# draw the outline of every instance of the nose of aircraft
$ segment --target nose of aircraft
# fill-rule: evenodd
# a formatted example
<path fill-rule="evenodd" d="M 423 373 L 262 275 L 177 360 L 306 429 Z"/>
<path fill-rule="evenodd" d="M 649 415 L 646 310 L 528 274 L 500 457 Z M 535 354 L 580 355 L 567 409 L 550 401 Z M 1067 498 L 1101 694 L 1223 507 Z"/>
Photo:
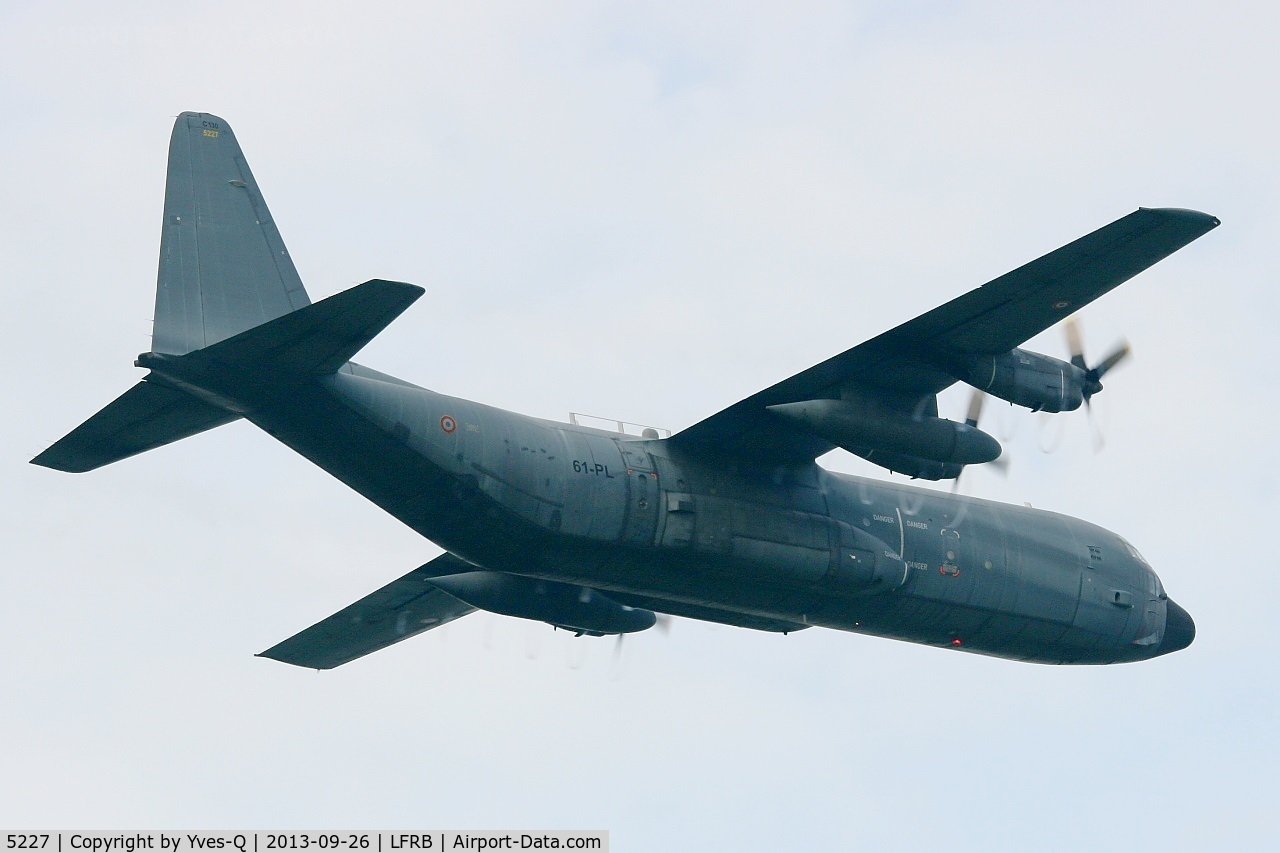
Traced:
<path fill-rule="evenodd" d="M 1167 599 L 1166 604 L 1166 622 L 1164 635 L 1161 643 L 1157 651 L 1157 656 L 1180 650 L 1185 648 L 1191 644 L 1195 636 L 1195 624 L 1188 612 L 1171 599 Z"/>

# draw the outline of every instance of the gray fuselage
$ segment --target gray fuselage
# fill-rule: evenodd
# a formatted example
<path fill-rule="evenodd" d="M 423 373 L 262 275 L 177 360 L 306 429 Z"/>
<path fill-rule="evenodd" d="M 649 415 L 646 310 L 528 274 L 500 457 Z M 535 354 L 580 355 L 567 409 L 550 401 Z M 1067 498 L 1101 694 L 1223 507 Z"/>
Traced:
<path fill-rule="evenodd" d="M 1109 663 L 1144 659 L 1175 650 L 1165 640 L 1167 612 L 1173 611 L 1154 572 L 1125 540 L 1095 525 L 1054 513 L 831 473 L 814 463 L 764 469 L 707 457 L 683 458 L 665 440 L 649 440 L 532 418 L 429 391 L 352 364 L 336 374 L 297 385 L 284 397 L 274 391 L 242 401 L 250 419 L 426 537 L 480 568 L 587 585 L 631 606 L 757 629 L 783 632 L 821 626 L 1021 660 L 1048 663 Z"/>

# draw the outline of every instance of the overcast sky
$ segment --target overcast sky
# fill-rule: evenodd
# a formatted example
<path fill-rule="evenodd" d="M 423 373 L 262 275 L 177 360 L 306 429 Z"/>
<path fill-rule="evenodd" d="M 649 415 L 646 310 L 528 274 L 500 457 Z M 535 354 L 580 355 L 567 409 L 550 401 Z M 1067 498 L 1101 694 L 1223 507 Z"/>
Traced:
<path fill-rule="evenodd" d="M 11 828 L 608 828 L 615 851 L 834 849 L 1245 849 L 1275 842 L 1278 783 L 1275 530 L 1278 211 L 1276 14 L 1261 2 L 1061 4 L 951 2 L 681 3 L 0 3 L 0 301 L 0 355 L 6 368 L 0 491 L 0 826 Z M 233 125 L 314 300 L 376 276 L 420 283 L 429 293 L 361 354 L 361 362 L 443 392 L 562 421 L 571 410 L 678 429 L 1142 206 L 1187 206 L 1220 216 L 1222 226 L 1082 312 L 1086 343 L 1096 359 L 1125 336 L 1136 351 L 1097 400 L 1107 447 L 1096 456 L 1082 412 L 1054 419 L 993 404 L 989 424 L 1014 462 L 1007 480 L 974 471 L 966 491 L 1081 516 L 1123 534 L 1142 550 L 1199 627 L 1193 647 L 1156 661 L 1106 668 L 1046 668 L 816 629 L 784 638 L 688 621 L 628 639 L 615 666 L 612 640 L 572 639 L 541 625 L 479 614 L 322 675 L 252 656 L 434 556 L 439 550 L 244 422 L 81 476 L 31 467 L 26 461 L 139 379 L 132 358 L 149 347 L 168 134 L 180 110 L 213 111 Z M 882 479 L 889 475 L 837 451 L 826 466 Z M 940 404 L 959 418 L 966 397 L 952 390 Z M 1062 356 L 1055 329 L 1032 346 Z"/>

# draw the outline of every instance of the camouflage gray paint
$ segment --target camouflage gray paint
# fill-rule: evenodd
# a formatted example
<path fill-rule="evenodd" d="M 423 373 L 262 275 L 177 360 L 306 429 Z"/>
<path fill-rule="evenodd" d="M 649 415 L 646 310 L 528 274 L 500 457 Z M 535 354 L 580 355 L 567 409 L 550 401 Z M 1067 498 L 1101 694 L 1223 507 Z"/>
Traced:
<path fill-rule="evenodd" d="M 1153 570 L 1119 537 L 1094 525 L 1057 514 L 831 473 L 814 464 L 767 469 L 721 465 L 672 453 L 668 442 L 627 438 L 569 425 L 548 423 L 432 392 L 364 377 L 355 371 L 328 378 L 317 395 L 284 411 L 253 415 L 259 425 L 473 567 L 573 583 L 605 592 L 621 603 L 710 621 L 783 632 L 821 626 L 1046 663 L 1106 663 L 1147 658 L 1172 649 L 1162 642 L 1166 617 L 1165 595 Z M 398 446 L 372 456 L 356 449 L 390 434 Z"/>
<path fill-rule="evenodd" d="M 817 466 L 815 457 L 838 444 L 887 466 L 955 477 L 965 462 L 993 455 L 981 432 L 937 417 L 936 392 L 970 373 L 979 356 L 1000 357 L 1031 335 L 1213 227 L 1218 221 L 1190 211 L 1140 211 L 900 327 L 762 392 L 668 439 L 637 438 L 572 424 L 553 423 L 438 394 L 350 362 L 352 356 L 423 293 L 413 285 L 375 280 L 311 305 L 229 126 L 215 115 L 184 113 L 171 143 L 153 350 L 138 357 L 148 377 L 33 461 L 57 469 L 82 472 L 244 416 L 448 552 L 262 654 L 295 664 L 328 669 L 483 607 L 595 635 L 646 629 L 657 612 L 782 633 L 817 625 L 1044 664 L 1136 661 L 1184 648 L 1195 635 L 1189 615 L 1168 600 L 1155 573 L 1124 539 L 1087 522 L 1047 512 L 836 474 Z M 1082 386 L 1085 367 L 1049 360 L 1037 363 L 1041 373 Z M 1054 390 L 1009 382 L 1003 390 L 1037 399 Z"/>

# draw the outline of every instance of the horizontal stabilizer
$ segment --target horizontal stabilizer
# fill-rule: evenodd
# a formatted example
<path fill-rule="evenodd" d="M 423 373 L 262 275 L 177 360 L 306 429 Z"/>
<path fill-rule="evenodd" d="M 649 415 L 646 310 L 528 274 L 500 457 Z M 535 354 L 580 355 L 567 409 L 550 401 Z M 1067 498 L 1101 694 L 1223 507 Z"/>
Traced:
<path fill-rule="evenodd" d="M 335 372 L 424 293 L 423 288 L 411 284 L 374 279 L 309 305 L 191 354 L 187 358 L 238 367 L 262 367 L 294 374 L 326 375 Z"/>
<path fill-rule="evenodd" d="M 430 583 L 430 578 L 472 570 L 476 568 L 450 553 L 446 553 L 258 655 L 302 667 L 318 669 L 330 669 L 451 621 L 472 612 L 475 608 L 456 599 Z"/>
<path fill-rule="evenodd" d="M 82 473 L 236 420 L 240 416 L 197 399 L 179 390 L 148 381 L 141 381 L 59 441 L 31 460 L 33 464 L 74 473 Z"/>

